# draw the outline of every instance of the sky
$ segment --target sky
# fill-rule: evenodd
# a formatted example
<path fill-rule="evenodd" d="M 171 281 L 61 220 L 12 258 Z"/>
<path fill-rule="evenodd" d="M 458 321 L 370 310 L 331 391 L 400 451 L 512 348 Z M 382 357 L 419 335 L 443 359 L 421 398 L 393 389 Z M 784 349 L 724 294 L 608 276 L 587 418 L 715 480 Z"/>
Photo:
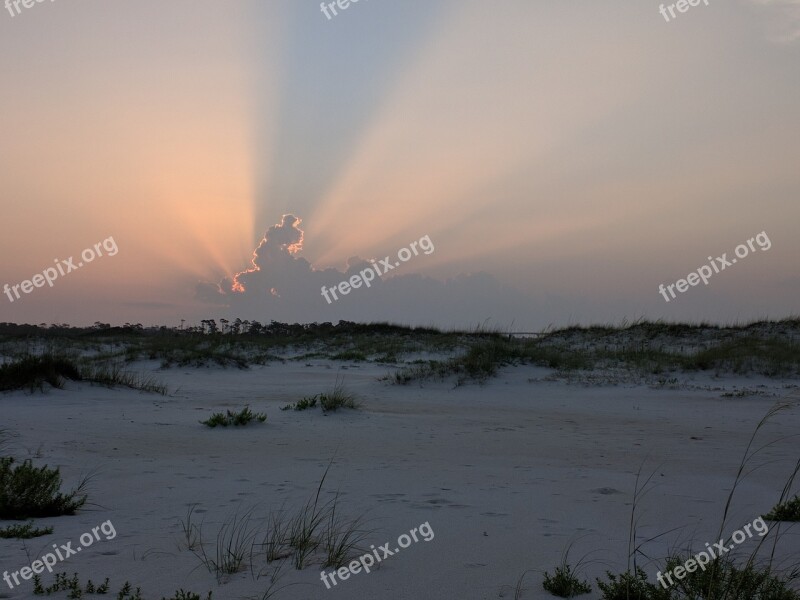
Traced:
<path fill-rule="evenodd" d="M 569 324 L 618 323 L 642 318 L 723 323 L 797 315 L 800 206 L 800 0 L 710 0 L 682 12 L 655 1 L 532 0 L 361 0 L 333 13 L 311 0 L 28 1 L 0 9 L 0 322 L 171 325 L 211 318 L 299 322 L 382 321 L 449 328 L 487 326 L 522 332 Z"/>

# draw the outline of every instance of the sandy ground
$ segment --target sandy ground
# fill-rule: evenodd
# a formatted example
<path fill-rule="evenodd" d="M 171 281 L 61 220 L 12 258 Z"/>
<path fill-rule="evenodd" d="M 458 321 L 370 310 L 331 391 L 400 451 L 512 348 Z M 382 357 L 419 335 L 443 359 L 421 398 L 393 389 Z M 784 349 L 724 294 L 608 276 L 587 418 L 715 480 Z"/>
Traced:
<path fill-rule="evenodd" d="M 592 580 L 607 568 L 625 569 L 632 495 L 638 470 L 653 474 L 653 488 L 638 504 L 638 533 L 642 539 L 678 529 L 643 546 L 648 554 L 660 557 L 692 540 L 696 549 L 716 540 L 722 510 L 750 433 L 778 396 L 787 394 L 783 382 L 752 378 L 694 381 L 697 390 L 652 389 L 641 386 L 586 387 L 545 380 L 548 369 L 511 367 L 484 385 L 454 386 L 443 381 L 399 387 L 377 380 L 388 368 L 367 363 L 341 371 L 338 363 L 314 360 L 309 366 L 291 361 L 243 370 L 214 368 L 158 370 L 156 363 L 136 363 L 135 369 L 153 372 L 171 388 L 169 397 L 76 384 L 42 394 L 13 393 L 1 396 L 2 427 L 17 433 L 10 447 L 19 458 L 38 456 L 37 462 L 60 466 L 67 486 L 91 471 L 90 506 L 76 516 L 40 520 L 55 527 L 53 535 L 26 541 L 0 539 L 0 570 L 16 571 L 50 550 L 53 543 L 78 545 L 80 535 L 110 519 L 118 536 L 97 542 L 55 568 L 98 581 L 110 576 L 114 593 L 126 579 L 141 587 L 145 599 L 169 596 L 179 587 L 202 593 L 212 589 L 217 600 L 260 597 L 270 583 L 246 570 L 220 584 L 185 546 L 180 520 L 197 503 L 196 520 L 202 519 L 206 549 L 212 553 L 217 527 L 237 512 L 251 510 L 255 522 L 274 509 L 299 506 L 311 496 L 332 457 L 324 499 L 339 491 L 342 511 L 353 517 L 364 515 L 373 530 L 366 543 L 396 548 L 399 536 L 427 521 L 436 535 L 385 559 L 377 572 L 355 574 L 329 591 L 321 581 L 319 563 L 297 572 L 287 564 L 277 587 L 298 582 L 274 595 L 279 599 L 468 599 L 513 598 L 512 585 L 529 568 L 522 599 L 550 597 L 541 588 L 542 570 L 554 568 L 571 542 L 573 562 L 588 554 L 585 575 Z M 754 464 L 762 465 L 740 484 L 725 533 L 730 534 L 772 507 L 799 453 L 796 439 L 784 439 L 764 450 Z M 278 407 L 332 387 L 338 373 L 363 402 L 361 410 L 335 413 L 280 411 Z M 269 414 L 267 423 L 234 429 L 209 429 L 197 423 L 216 410 L 247 406 Z M 796 407 L 775 419 L 758 437 L 763 444 L 799 432 L 800 412 Z M 800 563 L 800 538 L 791 530 L 782 538 L 778 556 L 785 565 Z M 1 581 L 0 598 L 32 598 L 30 581 L 12 590 Z M 765 395 L 727 398 L 709 388 L 733 389 L 759 387 Z M 658 568 L 644 566 L 652 582 Z"/>

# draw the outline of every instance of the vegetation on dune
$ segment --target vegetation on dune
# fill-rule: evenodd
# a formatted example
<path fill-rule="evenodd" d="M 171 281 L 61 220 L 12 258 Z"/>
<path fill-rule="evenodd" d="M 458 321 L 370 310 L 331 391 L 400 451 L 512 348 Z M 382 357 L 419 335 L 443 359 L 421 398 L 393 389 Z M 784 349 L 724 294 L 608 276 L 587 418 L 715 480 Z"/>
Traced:
<path fill-rule="evenodd" d="M 181 522 L 185 537 L 185 548 L 193 552 L 201 564 L 221 582 L 227 576 L 249 569 L 255 579 L 267 578 L 270 584 L 259 598 L 267 600 L 283 589 L 298 583 L 277 586 L 286 565 L 301 570 L 313 564 L 335 569 L 345 566 L 365 551 L 364 541 L 373 531 L 364 528 L 365 522 L 362 517 L 351 518 L 342 514 L 342 502 L 338 491 L 328 500 L 323 500 L 323 489 L 332 461 L 325 470 L 315 491 L 305 503 L 293 510 L 270 511 L 263 520 L 255 517 L 255 508 L 243 513 L 237 512 L 220 525 L 210 540 L 205 539 L 204 525 L 192 522 L 194 507 L 190 508 L 186 520 Z"/>
<path fill-rule="evenodd" d="M 302 411 L 310 409 L 316 407 L 319 394 L 311 397 L 305 397 L 299 401 L 294 404 L 289 404 L 281 408 L 282 411 L 291 410 L 298 411 Z"/>
<path fill-rule="evenodd" d="M 723 531 L 728 527 L 732 502 L 743 477 L 758 468 L 752 461 L 766 449 L 774 446 L 776 441 L 756 444 L 757 437 L 768 421 L 793 405 L 782 401 L 775 404 L 757 424 L 745 449 L 722 513 L 716 538 L 725 546 L 732 539 L 737 542 L 728 546 L 728 553 L 700 552 L 707 558 L 701 562 L 699 554 L 692 557 L 690 552 L 672 554 L 662 561 L 655 560 L 651 551 L 645 551 L 643 547 L 669 532 L 642 539 L 638 533 L 641 500 L 653 489 L 653 473 L 642 482 L 641 472 L 637 475 L 630 512 L 627 568 L 619 574 L 607 569 L 604 578 L 595 579 L 603 600 L 800 600 L 797 584 L 800 579 L 796 556 L 787 558 L 788 569 L 780 569 L 776 563 L 776 549 L 783 534 L 777 526 L 771 531 L 762 523 L 752 549 L 746 554 L 737 548 L 740 542 L 734 534 L 726 538 Z M 577 577 L 568 562 L 569 547 L 554 574 L 544 573 L 543 588 L 554 596 L 569 597 L 591 591 L 591 586 Z M 770 514 L 786 510 L 791 517 L 800 503 L 797 497 L 787 502 L 789 493 L 800 470 L 800 459 L 797 459 L 783 487 L 778 504 Z M 519 578 L 514 600 L 523 598 L 522 581 L 527 572 Z M 641 564 L 645 560 L 656 581 L 651 581 Z M 761 551 L 766 544 L 769 551 Z M 744 530 L 750 533 L 748 524 Z"/>
<path fill-rule="evenodd" d="M 779 502 L 770 512 L 762 517 L 766 520 L 773 521 L 800 522 L 800 496 L 796 495 L 795 497 L 784 502 Z"/>
<path fill-rule="evenodd" d="M 110 387 L 120 386 L 165 395 L 168 388 L 149 377 L 145 377 L 123 370 L 119 364 L 92 364 L 66 357 L 49 354 L 39 355 L 26 355 L 12 362 L 0 365 L 0 391 L 27 390 L 31 392 L 44 390 L 45 383 L 57 389 L 63 388 L 66 380 L 90 382 Z"/>
<path fill-rule="evenodd" d="M 57 388 L 63 387 L 64 379 L 81 380 L 80 371 L 76 364 L 68 359 L 45 355 L 41 356 L 27 356 L 19 360 L 0 366 L 0 391 L 5 391 L 21 389 L 37 390 L 43 390 L 45 383 Z"/>
<path fill-rule="evenodd" d="M 224 413 L 220 412 L 212 414 L 210 418 L 204 421 L 199 422 L 211 428 L 219 426 L 225 427 L 232 426 L 237 427 L 246 425 L 253 421 L 261 423 L 265 422 L 267 418 L 266 413 L 253 413 L 248 406 L 237 413 L 229 410 Z"/>
<path fill-rule="evenodd" d="M 74 378 L 164 393 L 163 387 L 149 379 L 139 379 L 122 371 L 120 364 L 140 360 L 159 360 L 162 368 L 177 366 L 214 366 L 246 368 L 254 364 L 267 364 L 273 361 L 326 359 L 339 361 L 402 364 L 389 378 L 400 384 L 426 379 L 455 377 L 458 383 L 487 380 L 505 365 L 530 364 L 554 369 L 561 373 L 617 370 L 646 376 L 675 372 L 707 371 L 746 374 L 756 373 L 771 377 L 792 377 L 800 375 L 800 319 L 727 326 L 641 321 L 613 326 L 576 326 L 548 330 L 534 337 L 521 338 L 491 330 L 443 331 L 432 328 L 412 328 L 382 323 L 361 324 L 352 322 L 296 324 L 274 322 L 264 325 L 256 321 L 207 319 L 200 326 L 177 329 L 131 325 L 116 327 L 100 323 L 90 328 L 0 324 L 0 343 L 12 357 L 16 348 L 27 348 L 14 362 L 0 367 L 0 389 L 40 389 L 45 382 L 58 387 L 66 379 Z M 47 346 L 51 355 L 31 358 L 31 346 Z M 80 355 L 80 360 L 65 358 Z"/>
<path fill-rule="evenodd" d="M 331 391 L 319 394 L 319 400 L 321 408 L 325 412 L 334 412 L 341 408 L 355 409 L 359 407 L 355 395 L 346 390 L 342 381 L 338 380 Z"/>
<path fill-rule="evenodd" d="M 543 588 L 547 591 L 556 596 L 565 598 L 569 598 L 591 592 L 591 587 L 589 583 L 584 580 L 579 578 L 572 570 L 570 565 L 565 563 L 556 567 L 552 576 L 547 572 L 544 573 Z"/>
<path fill-rule="evenodd" d="M 52 534 L 54 530 L 52 527 L 39 528 L 35 528 L 33 522 L 28 523 L 11 525 L 4 528 L 0 528 L 0 539 L 32 539 L 34 538 Z"/>
<path fill-rule="evenodd" d="M 793 320 L 779 323 L 788 330 L 785 337 L 777 337 L 774 328 L 762 323 L 727 329 L 711 326 L 642 322 L 621 328 L 599 327 L 556 330 L 535 338 L 520 339 L 498 333 L 481 335 L 474 338 L 463 353 L 449 359 L 429 361 L 403 367 L 391 376 L 396 383 L 403 384 L 418 380 L 455 376 L 460 384 L 467 380 L 483 381 L 492 376 L 503 366 L 515 364 L 532 364 L 566 372 L 586 370 L 619 369 L 646 375 L 694 371 L 730 372 L 739 374 L 756 373 L 771 377 L 796 376 L 800 373 L 800 341 L 800 322 Z"/>
<path fill-rule="evenodd" d="M 84 479 L 75 490 L 67 493 L 60 492 L 62 481 L 59 468 L 51 469 L 46 466 L 35 467 L 30 459 L 18 464 L 13 457 L 2 457 L 0 461 L 0 519 L 21 520 L 74 514 L 86 503 L 87 497 L 85 490 L 88 480 Z"/>
<path fill-rule="evenodd" d="M 291 410 L 298 411 L 304 411 L 315 407 L 319 404 L 323 412 L 334 412 L 341 408 L 358 409 L 360 405 L 356 398 L 356 395 L 348 391 L 345 387 L 343 382 L 337 376 L 337 380 L 332 390 L 309 397 L 305 397 L 299 401 L 293 404 L 287 404 L 280 409 L 283 411 Z"/>
<path fill-rule="evenodd" d="M 34 587 L 34 595 L 44 595 L 48 596 L 67 592 L 66 598 L 70 600 L 77 599 L 92 595 L 110 595 L 110 581 L 107 577 L 102 584 L 95 584 L 89 579 L 86 584 L 82 584 L 78 574 L 74 573 L 71 577 L 65 572 L 55 574 L 55 582 L 49 586 L 44 586 L 40 575 L 34 575 L 33 579 Z M 144 600 L 140 588 L 134 588 L 130 583 L 126 581 L 115 596 L 117 600 Z M 176 591 L 174 595 L 169 598 L 162 597 L 161 600 L 213 600 L 211 591 L 206 595 L 202 595 L 181 589 Z"/>

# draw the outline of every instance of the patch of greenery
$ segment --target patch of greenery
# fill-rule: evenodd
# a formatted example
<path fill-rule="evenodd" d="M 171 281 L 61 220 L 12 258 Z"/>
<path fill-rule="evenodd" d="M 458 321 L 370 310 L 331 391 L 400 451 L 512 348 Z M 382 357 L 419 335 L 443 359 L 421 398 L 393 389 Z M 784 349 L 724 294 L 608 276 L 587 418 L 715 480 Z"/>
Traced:
<path fill-rule="evenodd" d="M 38 574 L 33 576 L 34 590 L 34 595 L 50 595 L 61 592 L 68 592 L 67 599 L 78 599 L 82 598 L 84 594 L 89 595 L 104 595 L 109 593 L 109 580 L 107 577 L 103 584 L 96 585 L 89 579 L 85 586 L 81 585 L 78 574 L 74 573 L 72 577 L 69 577 L 66 572 L 55 574 L 55 582 L 51 585 L 45 588 L 42 583 L 41 578 Z M 118 596 L 119 600 L 142 600 L 139 597 L 127 594 Z"/>
<path fill-rule="evenodd" d="M 62 481 L 59 468 L 50 469 L 46 466 L 34 467 L 30 459 L 16 464 L 13 457 L 0 458 L 0 519 L 22 520 L 65 515 L 72 515 L 85 504 L 87 497 L 84 491 L 88 482 L 85 478 L 76 489 L 66 494 L 60 492 Z"/>
<path fill-rule="evenodd" d="M 212 428 L 219 426 L 227 427 L 228 426 L 244 426 L 255 420 L 262 423 L 266 421 L 267 417 L 265 413 L 253 413 L 248 406 L 237 413 L 227 410 L 226 413 L 215 413 L 208 419 L 200 423 Z"/>
<path fill-rule="evenodd" d="M 97 585 L 90 580 L 83 586 L 76 572 L 71 578 L 65 573 L 57 573 L 53 584 L 47 587 L 43 586 L 40 575 L 34 575 L 33 579 L 34 587 L 34 595 L 44 595 L 48 596 L 62 592 L 68 592 L 67 599 L 72 600 L 82 598 L 86 595 L 108 595 L 110 588 L 109 580 L 107 577 L 103 584 Z M 120 589 L 116 596 L 117 600 L 143 600 L 140 587 L 134 588 L 127 580 Z M 212 600 L 212 591 L 205 596 L 181 589 L 176 591 L 174 595 L 169 598 L 162 597 L 162 600 Z"/>
<path fill-rule="evenodd" d="M 162 600 L 212 600 L 212 594 L 209 590 L 207 596 L 203 597 L 199 594 L 192 592 L 187 592 L 180 588 L 170 599 L 162 598 Z"/>
<path fill-rule="evenodd" d="M 38 528 L 34 528 L 33 522 L 22 525 L 12 525 L 2 529 L 0 529 L 0 539 L 32 539 L 34 538 L 52 534 L 54 530 L 52 527 Z"/>
<path fill-rule="evenodd" d="M 354 395 L 346 390 L 343 384 L 337 381 L 332 392 L 323 393 L 319 394 L 319 401 L 323 411 L 328 412 L 336 411 L 340 408 L 346 408 L 355 409 L 359 406 Z"/>
<path fill-rule="evenodd" d="M 800 522 L 800 495 L 796 495 L 793 499 L 777 504 L 769 513 L 762 516 L 766 520 L 775 521 Z"/>
<path fill-rule="evenodd" d="M 81 376 L 78 366 L 71 360 L 50 355 L 42 355 L 40 356 L 26 356 L 13 362 L 0 366 L 0 391 L 27 389 L 32 392 L 38 390 L 43 391 L 45 382 L 55 388 L 63 388 L 64 379 L 80 380 Z"/>
<path fill-rule="evenodd" d="M 153 377 L 145 377 L 123 370 L 119 364 L 109 364 L 84 367 L 81 371 L 81 375 L 83 380 L 102 385 L 112 388 L 118 386 L 125 387 L 151 393 L 157 393 L 165 396 L 168 392 L 167 386 L 157 382 Z"/>
<path fill-rule="evenodd" d="M 670 600 L 671 596 L 670 591 L 660 586 L 648 582 L 647 576 L 643 569 L 637 567 L 634 572 L 626 572 L 616 575 L 607 570 L 607 582 L 598 578 L 597 583 L 602 593 L 603 600 Z"/>
<path fill-rule="evenodd" d="M 50 354 L 35 355 L 27 355 L 13 362 L 0 366 L 0 391 L 26 389 L 32 392 L 43 391 L 45 383 L 57 389 L 63 389 L 65 380 L 84 381 L 112 387 L 119 386 L 166 395 L 167 387 L 157 382 L 152 378 L 143 377 L 123 370 L 118 364 L 107 364 L 79 366 L 77 362 L 67 357 Z"/>
<path fill-rule="evenodd" d="M 592 592 L 591 587 L 587 581 L 579 579 L 572 571 L 570 565 L 564 564 L 555 568 L 555 573 L 551 576 L 546 570 L 544 574 L 543 588 L 552 594 L 559 597 L 568 598 Z"/>
<path fill-rule="evenodd" d="M 692 572 L 685 571 L 682 580 L 672 575 L 674 584 L 668 588 L 672 593 L 671 597 L 676 600 L 691 600 L 696 598 L 714 600 L 718 599 L 733 600 L 799 600 L 800 594 L 788 587 L 788 580 L 775 575 L 769 566 L 759 567 L 749 561 L 743 566 L 736 566 L 732 560 L 718 558 L 706 565 L 705 569 L 696 569 Z M 665 567 L 665 573 L 671 573 L 676 567 L 685 565 L 688 557 L 676 556 L 669 559 Z M 661 591 L 666 591 L 660 586 Z"/>
<path fill-rule="evenodd" d="M 700 370 L 717 369 L 735 373 L 757 372 L 772 377 L 795 374 L 800 368 L 800 344 L 791 340 L 774 337 L 763 338 L 757 335 L 749 335 L 724 342 L 711 348 L 700 350 L 688 359 L 686 363 L 687 368 Z"/>
<path fill-rule="evenodd" d="M 289 404 L 281 408 L 282 411 L 288 410 L 303 411 L 317 406 L 317 402 L 319 395 L 317 395 L 310 397 L 305 397 L 296 403 L 294 404 Z"/>
<path fill-rule="evenodd" d="M 345 351 L 339 352 L 331 356 L 331 359 L 341 361 L 366 361 L 367 357 L 364 352 L 356 350 L 347 350 Z"/>

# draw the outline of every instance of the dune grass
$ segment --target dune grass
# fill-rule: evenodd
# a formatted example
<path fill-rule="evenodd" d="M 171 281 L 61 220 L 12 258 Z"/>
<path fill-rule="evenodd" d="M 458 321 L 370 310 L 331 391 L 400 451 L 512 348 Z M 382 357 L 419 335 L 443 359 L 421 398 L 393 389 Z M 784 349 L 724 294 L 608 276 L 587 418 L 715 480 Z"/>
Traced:
<path fill-rule="evenodd" d="M 124 370 L 117 362 L 110 364 L 88 365 L 81 369 L 81 380 L 113 388 L 119 386 L 155 394 L 167 395 L 169 387 L 158 382 L 155 378 L 141 375 Z"/>
<path fill-rule="evenodd" d="M 399 364 L 403 366 L 388 377 L 399 384 L 428 379 L 455 377 L 458 383 L 485 381 L 506 365 L 529 364 L 547 367 L 562 373 L 621 368 L 632 373 L 655 374 L 683 371 L 704 371 L 762 374 L 771 377 L 800 376 L 800 318 L 722 326 L 704 323 L 692 324 L 644 320 L 616 325 L 573 326 L 543 331 L 535 338 L 517 338 L 501 332 L 478 328 L 472 331 L 442 331 L 431 328 L 412 328 L 382 323 L 329 323 L 289 324 L 273 322 L 267 325 L 249 321 L 221 322 L 221 328 L 211 320 L 203 320 L 203 326 L 184 329 L 146 328 L 139 326 L 112 327 L 98 323 L 94 328 L 43 327 L 0 324 L 0 344 L 6 343 L 12 354 L 15 348 L 49 347 L 53 357 L 28 361 L 13 368 L 0 366 L 0 389 L 41 389 L 45 382 L 58 387 L 64 380 L 75 376 L 75 364 L 65 363 L 58 356 L 82 356 L 91 348 L 94 364 L 160 360 L 163 368 L 178 366 L 232 366 L 243 368 L 272 361 L 321 359 Z M 159 392 L 156 382 L 136 381 L 119 377 L 116 383 Z M 114 377 L 97 376 L 98 382 L 114 383 Z"/>
<path fill-rule="evenodd" d="M 293 510 L 270 511 L 263 520 L 256 518 L 255 508 L 242 514 L 236 513 L 219 527 L 214 543 L 203 540 L 203 525 L 192 522 L 192 507 L 182 525 L 188 546 L 205 567 L 221 581 L 226 576 L 249 568 L 254 578 L 268 577 L 271 583 L 261 598 L 269 598 L 285 587 L 277 587 L 277 582 L 285 564 L 301 570 L 312 564 L 335 567 L 342 567 L 363 551 L 362 542 L 371 531 L 364 528 L 363 517 L 349 518 L 342 514 L 342 504 L 338 493 L 327 501 L 323 499 L 324 485 L 332 463 L 330 462 L 313 494 L 304 504 Z"/>
<path fill-rule="evenodd" d="M 360 406 L 354 394 L 350 392 L 345 388 L 344 383 L 337 378 L 337 380 L 332 390 L 319 394 L 319 402 L 321 407 L 324 412 L 334 412 L 341 408 L 356 409 Z"/>
<path fill-rule="evenodd" d="M 644 560 L 653 572 L 672 573 L 676 567 L 685 565 L 692 553 L 674 553 L 662 560 L 660 565 L 642 550 L 643 542 L 651 542 L 669 531 L 640 542 L 637 532 L 639 505 L 652 486 L 653 473 L 642 481 L 641 470 L 637 475 L 631 507 L 628 546 L 628 563 L 625 570 L 618 573 L 608 570 L 604 578 L 597 578 L 596 583 L 603 600 L 800 600 L 797 584 L 800 579 L 800 569 L 796 565 L 788 570 L 779 570 L 775 564 L 775 554 L 781 535 L 779 530 L 765 532 L 759 539 L 755 548 L 746 555 L 731 553 L 718 556 L 706 564 L 704 569 L 685 570 L 682 578 L 675 577 L 673 584 L 666 587 L 650 581 L 640 561 Z M 787 401 L 778 401 L 757 424 L 745 449 L 722 513 L 716 539 L 729 541 L 724 532 L 728 526 L 732 501 L 743 478 L 754 469 L 752 462 L 770 443 L 756 445 L 757 436 L 767 422 L 794 405 Z M 545 572 L 543 586 L 545 590 L 556 596 L 565 597 L 590 591 L 589 583 L 580 581 L 564 556 L 561 566 L 556 567 L 554 575 Z M 794 515 L 797 498 L 787 501 L 788 492 L 800 470 L 800 460 L 798 458 L 781 492 L 780 501 L 772 513 L 788 510 L 790 516 Z M 762 552 L 768 539 L 767 533 L 772 534 L 770 552 Z M 521 597 L 521 577 L 515 598 Z"/>
<path fill-rule="evenodd" d="M 49 354 L 26 355 L 12 362 L 0 365 L 0 391 L 27 390 L 31 392 L 44 391 L 46 383 L 53 388 L 62 389 L 66 380 L 81 381 L 112 387 L 120 386 L 151 393 L 166 395 L 169 389 L 151 377 L 147 377 L 126 371 L 117 363 L 93 363 L 85 360 L 81 361 L 65 356 Z"/>
<path fill-rule="evenodd" d="M 459 385 L 467 381 L 482 382 L 495 375 L 500 368 L 510 365 L 529 364 L 546 367 L 562 372 L 620 369 L 643 375 L 655 375 L 673 372 L 711 371 L 744 374 L 756 373 L 771 377 L 788 377 L 800 375 L 800 344 L 796 340 L 800 335 L 800 323 L 795 319 L 776 323 L 759 323 L 727 328 L 709 325 L 691 325 L 641 321 L 620 327 L 573 327 L 550 331 L 536 338 L 516 338 L 498 333 L 483 333 L 468 338 L 465 350 L 452 358 L 407 365 L 386 378 L 398 384 L 407 384 L 414 381 L 455 377 Z M 787 329 L 787 336 L 777 336 L 774 330 L 779 327 Z"/>
<path fill-rule="evenodd" d="M 219 426 L 226 427 L 230 426 L 239 427 L 247 425 L 253 421 L 261 423 L 265 422 L 267 418 L 266 413 L 253 413 L 248 406 L 237 413 L 229 410 L 224 413 L 220 412 L 214 413 L 211 417 L 204 421 L 199 422 L 211 428 Z"/>
<path fill-rule="evenodd" d="M 279 410 L 286 411 L 290 410 L 299 411 L 304 411 L 314 408 L 319 405 L 324 413 L 334 412 L 342 408 L 357 409 L 361 406 L 355 394 L 348 391 L 344 385 L 344 382 L 338 376 L 334 386 L 330 391 L 317 394 L 313 396 L 305 397 L 297 402 L 285 405 Z"/>
<path fill-rule="evenodd" d="M 245 569 L 245 563 L 257 533 L 257 531 L 252 521 L 252 510 L 241 515 L 237 512 L 219 527 L 216 536 L 213 555 L 207 552 L 202 538 L 203 530 L 202 525 L 196 527 L 197 537 L 197 543 L 192 550 L 206 568 L 217 577 L 219 583 L 225 575 L 232 575 Z"/>
<path fill-rule="evenodd" d="M 28 389 L 32 392 L 36 390 L 44 390 L 44 383 L 56 388 L 62 388 L 65 379 L 80 380 L 81 376 L 80 370 L 76 364 L 69 359 L 47 355 L 40 356 L 27 356 L 19 360 L 0 366 L 0 391 L 4 391 Z"/>

